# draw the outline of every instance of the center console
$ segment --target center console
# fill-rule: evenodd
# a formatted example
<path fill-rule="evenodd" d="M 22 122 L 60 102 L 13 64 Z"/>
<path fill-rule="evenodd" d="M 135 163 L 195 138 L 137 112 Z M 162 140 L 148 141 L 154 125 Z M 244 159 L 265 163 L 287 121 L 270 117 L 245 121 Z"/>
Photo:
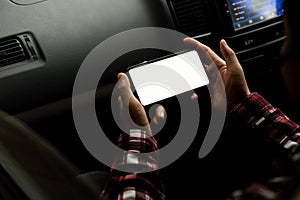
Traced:
<path fill-rule="evenodd" d="M 281 79 L 280 68 L 278 60 L 280 56 L 280 49 L 285 37 L 283 22 L 283 0 L 167 0 L 170 9 L 177 29 L 185 34 L 198 40 L 209 46 L 219 54 L 219 41 L 224 38 L 230 46 L 236 53 L 243 67 L 250 89 L 263 93 L 267 98 L 272 98 L 272 102 L 284 105 L 286 102 L 285 87 Z M 273 93 L 275 87 L 283 93 L 279 99 L 277 94 Z"/>

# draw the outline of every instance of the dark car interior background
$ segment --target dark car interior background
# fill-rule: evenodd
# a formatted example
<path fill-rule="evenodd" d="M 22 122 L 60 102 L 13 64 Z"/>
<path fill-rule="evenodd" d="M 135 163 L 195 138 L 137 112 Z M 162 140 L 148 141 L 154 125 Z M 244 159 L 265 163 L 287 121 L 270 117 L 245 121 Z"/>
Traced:
<path fill-rule="evenodd" d="M 109 169 L 90 154 L 80 140 L 73 122 L 72 109 L 72 94 L 74 81 L 80 66 L 87 55 L 94 47 L 109 37 L 126 30 L 142 27 L 161 27 L 176 30 L 196 39 L 211 47 L 214 51 L 219 52 L 219 42 L 223 37 L 235 51 L 243 67 L 250 89 L 258 92 L 265 96 L 274 105 L 289 114 L 291 112 L 285 87 L 280 74 L 280 48 L 285 37 L 280 5 L 272 5 L 275 10 L 270 8 L 269 1 L 262 1 L 261 5 L 252 5 L 252 10 L 257 9 L 250 14 L 246 13 L 250 8 L 241 6 L 244 1 L 222 0 L 88 0 L 0 0 L 0 108 L 23 121 L 52 144 L 64 155 L 83 173 Z M 198 159 L 198 152 L 204 136 L 200 128 L 195 141 L 183 156 L 169 166 L 161 170 L 161 175 L 165 185 L 167 196 L 174 200 L 184 191 L 188 191 L 187 197 L 206 196 L 212 199 L 223 198 L 231 191 L 243 186 L 253 179 L 262 180 L 274 172 L 267 171 L 268 160 L 264 159 L 265 150 L 258 144 L 254 144 L 253 139 L 247 138 L 247 129 L 243 127 L 227 127 L 212 152 L 202 159 Z M 109 116 L 110 91 L 116 82 L 116 75 L 128 66 L 160 56 L 163 52 L 151 49 L 127 53 L 111 65 L 102 84 L 108 89 L 97 94 L 96 106 L 102 125 L 113 128 L 114 124 Z M 231 147 L 232 138 L 240 139 L 245 142 Z M 161 140 L 165 141 L 170 136 L 162 136 Z M 215 188 L 219 188 L 219 193 L 212 192 Z M 263 9 L 273 13 L 263 13 Z"/>

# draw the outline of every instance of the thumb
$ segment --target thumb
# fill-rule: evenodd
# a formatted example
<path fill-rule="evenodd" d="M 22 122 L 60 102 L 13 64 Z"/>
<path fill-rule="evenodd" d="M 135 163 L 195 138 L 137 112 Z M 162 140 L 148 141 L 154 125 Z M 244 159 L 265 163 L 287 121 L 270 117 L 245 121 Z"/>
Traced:
<path fill-rule="evenodd" d="M 129 102 L 129 101 L 133 94 L 131 89 L 130 87 L 130 83 L 128 77 L 123 73 L 119 73 L 117 77 L 118 79 L 118 89 L 119 91 L 123 102 Z"/>
<path fill-rule="evenodd" d="M 227 64 L 227 67 L 230 68 L 231 66 L 235 66 L 236 63 L 239 63 L 238 58 L 237 58 L 235 53 L 228 45 L 224 39 L 223 38 L 220 42 L 220 49 L 223 56 L 224 57 Z"/>
<path fill-rule="evenodd" d="M 131 118 L 136 125 L 141 126 L 145 126 L 149 124 L 146 113 L 143 106 L 140 103 L 134 95 L 131 89 L 129 80 L 126 74 L 122 73 L 119 73 L 117 77 L 118 79 L 118 87 L 120 94 L 119 106 L 120 106 L 122 112 L 124 112 L 128 109 Z"/>

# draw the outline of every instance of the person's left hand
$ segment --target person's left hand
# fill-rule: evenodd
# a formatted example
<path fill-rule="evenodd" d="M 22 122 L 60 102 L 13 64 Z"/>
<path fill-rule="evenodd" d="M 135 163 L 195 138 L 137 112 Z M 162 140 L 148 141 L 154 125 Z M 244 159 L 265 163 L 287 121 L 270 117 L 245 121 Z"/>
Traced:
<path fill-rule="evenodd" d="M 118 103 L 120 112 L 120 116 L 123 123 L 128 132 L 129 130 L 130 129 L 139 128 L 146 131 L 149 135 L 152 135 L 151 128 L 150 128 L 148 119 L 144 108 L 138 100 L 134 95 L 131 89 L 129 80 L 125 73 L 119 73 L 117 77 L 118 81 L 117 86 L 120 93 L 120 95 L 118 98 Z"/>

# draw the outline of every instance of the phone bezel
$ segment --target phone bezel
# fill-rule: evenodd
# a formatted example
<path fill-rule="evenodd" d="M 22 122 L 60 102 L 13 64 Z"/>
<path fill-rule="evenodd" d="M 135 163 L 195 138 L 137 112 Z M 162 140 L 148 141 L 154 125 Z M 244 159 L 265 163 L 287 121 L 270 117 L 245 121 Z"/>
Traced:
<path fill-rule="evenodd" d="M 199 59 L 205 71 L 206 72 L 207 72 L 204 64 L 203 61 L 200 56 L 198 51 L 195 49 L 186 49 L 175 53 L 171 53 L 168 55 L 159 57 L 148 61 L 144 61 L 135 65 L 134 65 L 127 67 L 126 72 L 126 73 L 128 77 L 134 94 L 137 99 L 141 102 L 141 101 L 137 92 L 134 86 L 132 79 L 130 75 L 130 70 L 150 64 L 156 62 L 169 58 L 177 56 L 186 53 L 195 51 L 199 57 Z M 158 104 L 163 101 L 166 101 L 166 99 L 162 99 L 162 100 L 155 102 L 152 103 L 148 105 L 143 105 L 144 107 L 148 107 L 154 104 Z M 175 96 L 170 97 L 168 98 L 172 98 L 177 95 L 173 95 Z M 194 91 L 198 89 L 196 88 L 195 88 Z M 190 92 L 188 91 L 187 91 L 183 93 Z"/>

